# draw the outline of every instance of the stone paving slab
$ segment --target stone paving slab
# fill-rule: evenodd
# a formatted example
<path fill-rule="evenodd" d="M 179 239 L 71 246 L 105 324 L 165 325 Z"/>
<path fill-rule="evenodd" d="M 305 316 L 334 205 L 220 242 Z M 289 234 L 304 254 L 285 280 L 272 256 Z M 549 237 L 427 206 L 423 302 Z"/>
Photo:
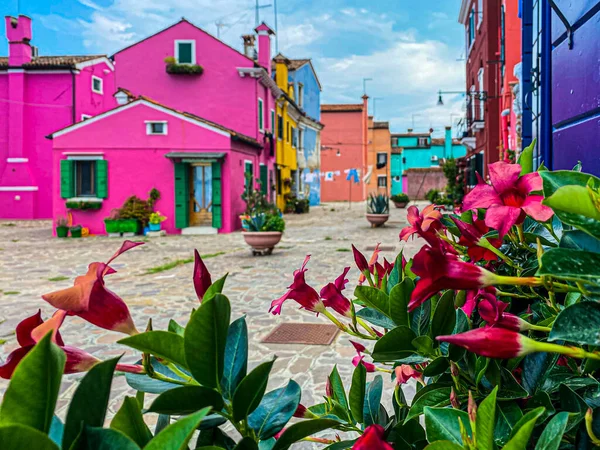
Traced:
<path fill-rule="evenodd" d="M 149 318 L 153 319 L 154 329 L 166 329 L 169 318 L 185 324 L 192 308 L 198 305 L 192 283 L 193 263 L 183 264 L 169 270 L 154 274 L 146 274 L 148 269 L 170 262 L 191 258 L 196 247 L 202 255 L 225 253 L 205 260 L 214 280 L 229 272 L 224 292 L 232 303 L 232 320 L 246 314 L 249 331 L 249 369 L 277 355 L 268 389 L 280 387 L 291 377 L 302 386 L 302 404 L 309 405 L 319 403 L 324 395 L 326 378 L 336 363 L 343 380 L 349 386 L 353 367 L 351 363 L 354 352 L 346 334 L 339 334 L 330 346 L 312 345 L 269 344 L 260 342 L 279 324 L 285 322 L 328 323 L 325 319 L 300 309 L 294 301 L 285 302 L 281 317 L 268 314 L 270 302 L 284 293 L 292 278 L 292 274 L 301 264 L 306 254 L 312 254 L 306 281 L 317 289 L 336 278 L 346 265 L 352 268 L 349 274 L 350 284 L 345 292 L 350 296 L 356 284 L 359 272 L 354 266 L 350 245 L 354 244 L 363 251 L 379 241 L 387 248 L 380 254 L 392 260 L 404 245 L 407 256 L 412 256 L 423 244 L 418 241 L 400 244 L 398 233 L 406 224 L 406 209 L 392 209 L 389 226 L 372 229 L 364 216 L 365 204 L 336 204 L 311 208 L 310 214 L 285 216 L 287 227 L 282 241 L 271 256 L 253 257 L 240 234 L 197 236 L 171 236 L 148 239 L 145 245 L 124 253 L 112 266 L 119 272 L 106 278 L 107 286 L 127 302 L 138 329 L 143 329 Z M 42 294 L 70 286 L 75 277 L 86 272 L 87 266 L 91 261 L 106 261 L 121 244 L 116 238 L 92 237 L 77 239 L 52 239 L 49 220 L 24 222 L 0 222 L 0 323 L 0 338 L 7 340 L 0 348 L 0 358 L 4 359 L 17 345 L 13 330 L 18 322 L 41 308 L 44 318 L 54 312 L 41 298 Z M 103 360 L 124 353 L 123 362 L 134 362 L 139 356 L 116 343 L 123 335 L 99 329 L 76 317 L 68 317 L 60 331 L 66 343 L 83 349 Z M 63 417 L 81 374 L 64 376 L 57 412 Z M 124 397 L 135 393 L 126 384 L 124 377 L 117 377 L 113 384 L 113 393 L 109 407 L 109 418 L 117 411 Z M 7 381 L 0 379 L 0 394 L 6 389 Z"/>

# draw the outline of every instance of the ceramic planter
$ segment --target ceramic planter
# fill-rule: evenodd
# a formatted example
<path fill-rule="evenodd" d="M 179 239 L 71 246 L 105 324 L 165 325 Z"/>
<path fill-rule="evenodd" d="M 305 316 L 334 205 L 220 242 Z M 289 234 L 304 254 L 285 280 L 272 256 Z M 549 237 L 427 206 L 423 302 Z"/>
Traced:
<path fill-rule="evenodd" d="M 82 228 L 80 227 L 72 227 L 71 229 L 70 227 L 71 237 L 74 238 L 81 238 L 82 236 Z"/>
<path fill-rule="evenodd" d="M 263 253 L 270 254 L 275 246 L 279 243 L 282 237 L 283 232 L 252 232 L 244 231 L 242 234 L 246 243 L 253 249 L 254 254 Z"/>
<path fill-rule="evenodd" d="M 395 201 L 393 202 L 396 208 L 405 208 L 407 204 L 407 202 L 397 202 Z"/>
<path fill-rule="evenodd" d="M 104 221 L 105 225 L 105 229 L 107 234 L 120 233 L 120 220 L 106 219 Z"/>
<path fill-rule="evenodd" d="M 124 219 L 119 221 L 119 231 L 123 233 L 135 233 L 135 234 L 139 233 L 139 231 L 140 225 L 138 220 L 136 219 Z"/>
<path fill-rule="evenodd" d="M 56 229 L 56 233 L 57 237 L 62 238 L 66 238 L 68 235 L 69 231 L 69 227 L 65 226 L 57 226 Z"/>
<path fill-rule="evenodd" d="M 389 214 L 371 214 L 367 213 L 366 216 L 367 220 L 370 222 L 372 227 L 378 227 L 382 226 L 385 222 L 387 222 L 389 218 Z"/>
<path fill-rule="evenodd" d="M 154 223 L 149 223 L 148 225 L 149 231 L 160 231 L 161 229 L 161 225 L 160 223 L 152 224 Z"/>

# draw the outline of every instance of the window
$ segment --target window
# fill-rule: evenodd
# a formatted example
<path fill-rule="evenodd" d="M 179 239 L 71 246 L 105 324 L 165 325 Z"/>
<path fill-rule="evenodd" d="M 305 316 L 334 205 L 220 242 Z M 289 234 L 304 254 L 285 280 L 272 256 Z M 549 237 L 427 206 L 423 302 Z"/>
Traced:
<path fill-rule="evenodd" d="M 379 188 L 387 188 L 387 176 L 385 175 L 378 175 L 377 182 L 378 189 Z"/>
<path fill-rule="evenodd" d="M 92 91 L 96 93 L 101 94 L 103 93 L 103 81 L 100 77 L 92 76 Z"/>
<path fill-rule="evenodd" d="M 484 120 L 485 107 L 484 96 L 483 91 L 484 93 L 484 69 L 485 68 L 481 67 L 478 72 L 478 79 L 479 101 L 479 120 Z"/>
<path fill-rule="evenodd" d="M 270 126 L 271 132 L 274 132 L 275 130 L 275 112 L 276 111 L 272 110 L 270 112 Z"/>
<path fill-rule="evenodd" d="M 501 76 L 504 80 L 505 70 L 505 43 L 506 39 L 505 20 L 505 10 L 504 5 L 501 5 L 501 12 L 500 17 L 501 25 L 500 52 Z"/>
<path fill-rule="evenodd" d="M 81 114 L 81 121 L 83 121 L 92 117 L 91 115 L 83 114 Z"/>
<path fill-rule="evenodd" d="M 387 162 L 387 153 L 377 153 L 377 168 L 380 169 L 386 166 Z"/>
<path fill-rule="evenodd" d="M 423 147 L 427 146 L 428 142 L 428 138 L 426 137 L 419 137 L 418 140 L 418 145 L 419 147 Z"/>
<path fill-rule="evenodd" d="M 175 40 L 175 58 L 178 64 L 196 64 L 195 40 Z"/>
<path fill-rule="evenodd" d="M 475 39 L 475 9 L 473 8 L 469 16 L 467 34 L 467 49 L 468 51 L 471 47 Z"/>
<path fill-rule="evenodd" d="M 278 115 L 277 134 L 277 136 L 278 140 L 282 140 L 284 137 L 283 117 L 280 115 Z"/>
<path fill-rule="evenodd" d="M 478 0 L 477 9 L 477 27 L 478 29 L 481 25 L 483 21 L 483 0 Z"/>
<path fill-rule="evenodd" d="M 303 107 L 303 97 L 304 93 L 303 90 L 303 84 L 299 83 L 298 84 L 298 97 L 297 102 L 299 107 Z"/>
<path fill-rule="evenodd" d="M 146 129 L 147 135 L 167 135 L 168 133 L 167 121 L 146 121 Z"/>
<path fill-rule="evenodd" d="M 264 131 L 264 117 L 263 104 L 263 100 L 259 98 L 258 101 L 258 121 L 259 131 Z"/>
<path fill-rule="evenodd" d="M 291 127 L 291 131 L 292 147 L 297 148 L 297 143 L 298 145 L 297 138 L 297 130 L 295 127 Z"/>
<path fill-rule="evenodd" d="M 303 131 L 302 129 L 298 129 L 297 132 L 297 146 L 299 150 L 303 152 L 304 148 L 303 143 L 304 138 L 303 135 Z"/>
<path fill-rule="evenodd" d="M 75 197 L 96 197 L 96 161 L 90 160 L 82 160 L 80 161 L 74 161 L 74 178 L 75 182 L 74 185 L 75 191 L 74 193 Z"/>
<path fill-rule="evenodd" d="M 287 142 L 291 142 L 291 132 L 290 128 L 291 126 L 289 122 L 287 124 L 286 134 L 286 138 Z"/>
<path fill-rule="evenodd" d="M 396 137 L 392 137 L 391 140 L 391 144 L 393 147 L 397 147 L 398 145 L 398 138 Z"/>

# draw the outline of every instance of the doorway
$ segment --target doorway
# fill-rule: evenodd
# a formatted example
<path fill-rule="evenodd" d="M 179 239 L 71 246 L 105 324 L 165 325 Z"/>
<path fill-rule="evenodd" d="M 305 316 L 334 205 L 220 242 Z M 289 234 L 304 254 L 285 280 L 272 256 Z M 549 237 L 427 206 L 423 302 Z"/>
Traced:
<path fill-rule="evenodd" d="M 213 200 L 212 184 L 213 176 L 211 163 L 194 163 L 190 165 L 190 202 L 189 206 L 190 212 L 190 226 L 212 226 L 212 198 Z"/>

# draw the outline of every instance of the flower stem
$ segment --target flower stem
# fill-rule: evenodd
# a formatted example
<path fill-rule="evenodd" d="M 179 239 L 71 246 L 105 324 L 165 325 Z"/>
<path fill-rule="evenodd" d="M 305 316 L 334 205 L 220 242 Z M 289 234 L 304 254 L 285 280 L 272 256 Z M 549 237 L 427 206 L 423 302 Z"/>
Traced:
<path fill-rule="evenodd" d="M 511 258 L 506 255 L 501 251 L 497 248 L 492 245 L 486 238 L 481 238 L 477 245 L 490 251 L 507 263 L 511 267 L 515 268 L 519 268 L 512 260 Z"/>
<path fill-rule="evenodd" d="M 341 330 L 346 332 L 348 330 L 347 326 L 342 323 L 326 309 L 323 309 L 321 312 L 331 321 Z"/>
<path fill-rule="evenodd" d="M 531 324 L 529 324 L 529 328 L 527 329 L 534 331 L 546 332 L 549 333 L 552 329 L 549 327 L 542 326 Z"/>
<path fill-rule="evenodd" d="M 522 224 L 518 224 L 517 227 L 518 234 L 520 242 L 524 244 L 525 244 L 525 239 L 524 235 L 523 228 Z"/>
<path fill-rule="evenodd" d="M 544 352 L 560 354 L 568 356 L 579 359 L 591 358 L 590 359 L 600 360 L 600 354 L 585 351 L 582 348 L 565 346 L 561 345 L 531 340 L 532 341 L 530 344 L 534 351 L 539 352 Z"/>
<path fill-rule="evenodd" d="M 536 277 L 521 277 L 501 276 L 497 275 L 495 278 L 495 284 L 519 285 L 530 286 L 540 286 L 544 284 L 542 278 Z"/>
<path fill-rule="evenodd" d="M 378 337 L 374 330 L 360 318 L 357 318 L 357 322 L 372 336 L 377 338 Z"/>

